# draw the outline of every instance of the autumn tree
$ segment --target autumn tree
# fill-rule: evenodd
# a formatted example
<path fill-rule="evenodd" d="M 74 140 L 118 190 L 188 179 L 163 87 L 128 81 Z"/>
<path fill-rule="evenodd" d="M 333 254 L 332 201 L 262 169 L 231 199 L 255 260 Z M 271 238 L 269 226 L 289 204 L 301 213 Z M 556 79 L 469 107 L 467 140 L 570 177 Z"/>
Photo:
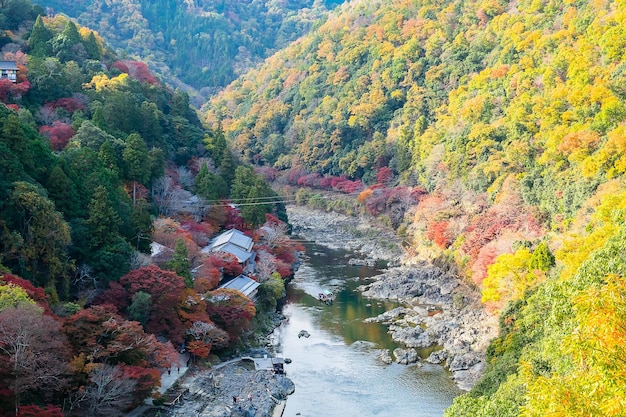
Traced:
<path fill-rule="evenodd" d="M 226 331 L 233 341 L 239 340 L 243 331 L 249 329 L 252 319 L 256 313 L 254 303 L 248 298 L 238 291 L 229 289 L 217 289 L 207 294 L 207 311 L 212 321 Z"/>
<path fill-rule="evenodd" d="M 120 283 L 131 296 L 140 291 L 151 295 L 152 305 L 146 326 L 146 330 L 157 335 L 163 335 L 175 343 L 180 344 L 184 338 L 185 329 L 177 310 L 178 306 L 181 301 L 185 284 L 184 279 L 173 272 L 160 269 L 156 266 L 151 265 L 132 271 L 120 278 Z"/>
<path fill-rule="evenodd" d="M 80 415 L 105 417 L 122 414 L 133 404 L 133 392 L 137 385 L 137 381 L 130 378 L 123 373 L 121 366 L 113 366 L 105 364 L 101 364 L 93 369 L 90 373 L 89 378 L 89 384 L 71 397 L 71 410 Z"/>
<path fill-rule="evenodd" d="M 3 381 L 13 394 L 14 400 L 15 415 L 17 416 L 22 397 L 28 393 L 36 393 L 44 396 L 51 400 L 51 396 L 59 393 L 65 387 L 68 368 L 66 355 L 67 351 L 67 342 L 61 330 L 61 324 L 51 317 L 42 314 L 42 309 L 36 305 L 22 303 L 18 305 L 5 308 L 0 311 L 0 352 L 6 360 L 0 361 L 2 373 L 5 377 Z"/>

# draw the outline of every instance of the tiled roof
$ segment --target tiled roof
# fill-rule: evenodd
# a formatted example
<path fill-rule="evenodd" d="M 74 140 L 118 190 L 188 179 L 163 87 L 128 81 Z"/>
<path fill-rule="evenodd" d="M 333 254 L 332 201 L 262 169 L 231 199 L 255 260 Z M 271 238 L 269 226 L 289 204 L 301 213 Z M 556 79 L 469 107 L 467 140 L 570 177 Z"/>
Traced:
<path fill-rule="evenodd" d="M 0 69 L 11 70 L 18 70 L 17 66 L 15 61 L 0 61 Z"/>
<path fill-rule="evenodd" d="M 234 289 L 239 291 L 248 297 L 258 288 L 260 284 L 250 278 L 243 275 L 241 275 L 219 286 L 219 288 L 225 288 Z"/>

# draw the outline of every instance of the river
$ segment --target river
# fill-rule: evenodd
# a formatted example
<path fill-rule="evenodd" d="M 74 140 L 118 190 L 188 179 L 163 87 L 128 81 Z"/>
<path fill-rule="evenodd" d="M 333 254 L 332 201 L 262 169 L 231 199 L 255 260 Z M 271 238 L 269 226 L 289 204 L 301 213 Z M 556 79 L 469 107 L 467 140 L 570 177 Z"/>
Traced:
<path fill-rule="evenodd" d="M 287 400 L 284 417 L 357 417 L 380 416 L 407 417 L 429 417 L 442 416 L 444 410 L 461 391 L 457 389 L 446 370 L 437 365 L 408 366 L 396 364 L 386 365 L 377 358 L 381 349 L 395 349 L 394 344 L 383 325 L 374 323 L 363 323 L 363 319 L 375 316 L 398 305 L 392 302 L 378 302 L 363 298 L 354 290 L 379 272 L 375 268 L 347 265 L 352 254 L 339 250 L 333 250 L 307 243 L 307 258 L 288 286 L 288 296 L 283 311 L 288 320 L 274 332 L 274 343 L 279 354 L 294 361 L 286 366 L 287 375 L 296 384 L 296 391 Z M 316 297 L 322 290 L 331 290 L 337 295 L 333 305 L 322 304 Z M 310 337 L 298 337 L 301 330 L 309 331 Z"/>

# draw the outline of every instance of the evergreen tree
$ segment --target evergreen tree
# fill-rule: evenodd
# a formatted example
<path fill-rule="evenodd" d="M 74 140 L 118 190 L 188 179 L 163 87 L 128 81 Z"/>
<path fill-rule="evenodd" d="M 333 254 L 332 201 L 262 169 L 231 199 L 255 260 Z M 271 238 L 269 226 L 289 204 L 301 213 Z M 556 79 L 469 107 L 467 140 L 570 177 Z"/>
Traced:
<path fill-rule="evenodd" d="M 533 252 L 530 258 L 529 263 L 529 269 L 531 272 L 535 270 L 548 271 L 551 267 L 555 265 L 555 258 L 545 242 L 541 242 L 536 248 Z"/>
<path fill-rule="evenodd" d="M 102 248 L 113 243 L 119 235 L 119 226 L 121 223 L 121 219 L 111 203 L 108 190 L 104 186 L 100 185 L 95 190 L 93 197 L 89 206 L 89 217 L 87 222 L 90 232 L 90 246 L 93 248 Z"/>
<path fill-rule="evenodd" d="M 131 320 L 137 321 L 143 325 L 146 324 L 150 317 L 150 312 L 152 308 L 152 297 L 149 293 L 141 291 L 137 291 L 133 296 L 131 305 L 129 307 L 129 315 Z"/>
<path fill-rule="evenodd" d="M 210 173 L 205 163 L 202 167 L 194 180 L 195 190 L 197 194 L 210 201 L 218 200 L 222 198 L 226 198 L 228 194 L 228 188 L 223 178 L 218 174 Z"/>
<path fill-rule="evenodd" d="M 70 60 L 83 61 L 86 56 L 86 52 L 82 43 L 82 39 L 75 24 L 70 20 L 69 20 L 61 33 L 51 41 L 52 45 L 52 51 L 61 62 L 66 62 Z"/>
<path fill-rule="evenodd" d="M 141 183 L 145 183 L 148 181 L 150 173 L 150 162 L 147 157 L 148 150 L 144 140 L 139 134 L 134 133 L 129 135 L 126 141 L 126 146 L 122 155 L 125 166 L 125 173 L 127 178 Z"/>
<path fill-rule="evenodd" d="M 221 165 L 225 150 L 227 150 L 227 144 L 225 136 L 222 128 L 220 123 L 218 128 L 212 136 L 208 136 L 204 138 L 205 146 L 209 155 L 213 160 L 216 167 Z"/>
<path fill-rule="evenodd" d="M 150 238 L 153 228 L 153 222 L 152 217 L 149 212 L 149 203 L 143 198 L 137 200 L 132 210 L 131 219 L 132 217 L 132 225 L 135 232 L 136 244 L 136 249 L 143 252 L 149 252 L 150 248 Z"/>
<path fill-rule="evenodd" d="M 22 276 L 27 277 L 40 286 L 44 286 L 58 278 L 64 278 L 69 269 L 66 257 L 66 249 L 71 241 L 69 225 L 64 220 L 62 214 L 57 211 L 53 202 L 48 199 L 43 188 L 25 182 L 17 182 L 10 198 L 11 221 L 20 236 L 19 243 L 11 257 L 17 261 L 16 270 L 19 270 Z"/>
<path fill-rule="evenodd" d="M 102 60 L 102 53 L 99 45 L 93 31 L 90 32 L 87 38 L 84 42 L 84 45 L 89 59 L 96 60 Z"/>
<path fill-rule="evenodd" d="M 72 218 L 77 216 L 77 211 L 80 207 L 80 203 L 77 199 L 76 190 L 75 186 L 66 175 L 60 164 L 53 168 L 46 184 L 46 188 L 50 197 L 55 203 L 57 207 L 64 213 L 66 218 Z"/>
<path fill-rule="evenodd" d="M 263 199 L 261 198 L 267 196 L 264 191 L 264 187 L 258 182 L 252 186 L 248 194 L 248 199 L 241 209 L 241 214 L 246 224 L 248 224 L 253 229 L 259 226 L 265 222 L 265 214 L 270 212 L 272 206 L 269 204 L 263 204 Z"/>
<path fill-rule="evenodd" d="M 231 151 L 227 147 L 223 151 L 222 158 L 221 162 L 219 166 L 219 172 L 229 188 L 232 186 L 233 181 L 235 177 L 236 168 Z"/>
<path fill-rule="evenodd" d="M 41 15 L 39 15 L 36 20 L 30 35 L 29 40 L 30 54 L 39 57 L 47 57 L 51 55 L 52 51 L 50 41 L 53 36 L 51 31 L 45 26 Z"/>
<path fill-rule="evenodd" d="M 168 268 L 175 272 L 179 276 L 184 278 L 185 284 L 188 288 L 193 288 L 193 279 L 191 273 L 191 265 L 189 259 L 189 253 L 187 248 L 183 239 L 177 238 L 175 244 L 174 253 L 171 260 L 168 263 Z"/>
<path fill-rule="evenodd" d="M 134 133 L 129 135 L 126 142 L 126 146 L 123 152 L 123 160 L 125 165 L 126 177 L 133 180 L 133 206 L 136 201 L 136 188 L 137 182 L 144 184 L 148 181 L 150 174 L 150 161 L 147 157 L 148 151 L 145 142 L 139 134 Z"/>

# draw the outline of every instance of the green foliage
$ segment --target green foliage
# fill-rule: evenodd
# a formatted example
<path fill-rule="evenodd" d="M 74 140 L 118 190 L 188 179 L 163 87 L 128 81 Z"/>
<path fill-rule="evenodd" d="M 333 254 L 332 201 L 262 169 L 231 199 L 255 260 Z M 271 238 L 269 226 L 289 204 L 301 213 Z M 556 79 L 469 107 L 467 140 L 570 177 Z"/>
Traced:
<path fill-rule="evenodd" d="M 155 68 L 170 68 L 161 75 L 167 80 L 177 78 L 203 95 L 215 91 L 229 83 L 245 70 L 307 32 L 319 18 L 326 16 L 327 10 L 344 1 L 323 1 L 303 0 L 291 1 L 278 5 L 273 2 L 207 2 L 189 7 L 176 0 L 160 0 L 156 1 L 138 0 L 127 1 L 115 0 L 107 4 L 94 2 L 81 3 L 51 0 L 45 5 L 75 18 L 82 24 L 94 28 L 99 28 L 99 32 L 115 49 L 123 49 L 130 55 L 142 57 L 143 61 L 154 63 Z"/>
<path fill-rule="evenodd" d="M 49 56 L 52 52 L 49 42 L 52 38 L 52 33 L 44 24 L 41 16 L 38 16 L 36 20 L 30 35 L 29 40 L 30 53 L 35 56 L 42 57 Z"/>
<path fill-rule="evenodd" d="M 7 284 L 3 285 L 0 285 L 0 312 L 7 308 L 17 308 L 21 306 L 28 305 L 34 305 L 35 303 L 28 295 L 26 291 L 21 287 L 17 286 L 13 284 Z"/>
<path fill-rule="evenodd" d="M 14 236 L 18 237 L 17 246 L 8 248 L 9 252 L 5 256 L 7 261 L 11 260 L 10 267 L 17 269 L 21 276 L 29 278 L 43 287 L 56 279 L 64 279 L 70 267 L 66 257 L 66 251 L 70 241 L 70 228 L 63 218 L 62 214 L 57 211 L 53 202 L 48 199 L 43 188 L 26 182 L 17 182 L 9 200 L 8 218 L 15 231 Z"/>
<path fill-rule="evenodd" d="M 141 291 L 139 291 L 133 294 L 131 305 L 129 307 L 129 316 L 132 320 L 140 322 L 143 326 L 147 323 L 150 317 L 150 312 L 152 308 L 152 296 L 148 293 Z"/>
<path fill-rule="evenodd" d="M 281 276 L 275 271 L 270 277 L 259 286 L 255 304 L 266 312 L 272 312 L 276 310 L 277 305 L 277 301 L 284 297 L 286 295 L 285 290 L 285 283 Z"/>
<path fill-rule="evenodd" d="M 175 272 L 180 277 L 184 278 L 187 288 L 193 288 L 193 279 L 191 273 L 191 266 L 189 258 L 189 253 L 184 241 L 182 238 L 177 238 L 175 242 L 174 252 L 172 258 L 167 264 L 168 268 Z"/>
<path fill-rule="evenodd" d="M 547 271 L 555 265 L 555 258 L 548 246 L 545 242 L 541 242 L 535 249 L 532 254 L 529 260 L 528 265 L 530 271 L 536 270 Z"/>

